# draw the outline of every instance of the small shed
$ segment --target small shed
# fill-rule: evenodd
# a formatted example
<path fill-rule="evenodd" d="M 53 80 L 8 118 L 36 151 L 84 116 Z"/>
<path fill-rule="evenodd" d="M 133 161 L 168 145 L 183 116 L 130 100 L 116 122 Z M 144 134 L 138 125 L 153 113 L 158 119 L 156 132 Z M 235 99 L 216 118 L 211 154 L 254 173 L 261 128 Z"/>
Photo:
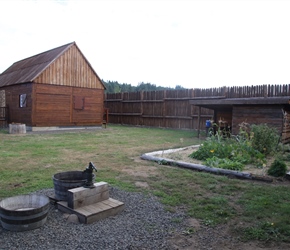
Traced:
<path fill-rule="evenodd" d="M 11 123 L 22 123 L 32 127 L 71 126 L 95 126 L 102 125 L 103 121 L 104 99 L 104 93 L 105 87 L 101 80 L 88 61 L 78 47 L 75 42 L 67 44 L 33 56 L 16 62 L 0 75 L 0 87 L 1 107 L 5 106 L 9 114 L 6 115 Z"/>
<path fill-rule="evenodd" d="M 234 89 L 233 93 L 229 92 L 225 92 L 224 95 L 216 96 L 211 96 L 199 98 L 194 98 L 190 100 L 190 104 L 201 107 L 213 110 L 214 112 L 213 119 L 216 124 L 223 128 L 228 128 L 232 134 L 238 134 L 240 129 L 239 125 L 244 122 L 251 124 L 266 124 L 276 129 L 280 133 L 282 141 L 286 143 L 290 142 L 290 86 L 270 86 L 264 85 L 250 88 L 246 87 L 238 88 Z"/>

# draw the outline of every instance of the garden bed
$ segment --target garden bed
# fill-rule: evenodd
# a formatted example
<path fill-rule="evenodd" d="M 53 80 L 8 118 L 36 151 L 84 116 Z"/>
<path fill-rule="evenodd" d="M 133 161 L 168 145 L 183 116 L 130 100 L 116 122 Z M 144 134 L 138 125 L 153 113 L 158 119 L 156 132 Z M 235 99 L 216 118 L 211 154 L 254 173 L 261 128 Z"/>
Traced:
<path fill-rule="evenodd" d="M 193 146 L 185 147 L 184 148 L 172 149 L 165 150 L 152 152 L 142 155 L 141 158 L 147 160 L 155 161 L 160 164 L 169 165 L 173 165 L 181 167 L 188 168 L 195 170 L 209 172 L 217 174 L 221 174 L 225 175 L 234 176 L 238 178 L 246 179 L 259 180 L 268 182 L 272 182 L 276 180 L 283 181 L 285 178 L 275 178 L 266 174 L 269 168 L 274 159 L 270 157 L 267 158 L 267 163 L 265 167 L 258 168 L 258 167 L 251 165 L 246 165 L 243 171 L 239 171 L 223 169 L 216 168 L 212 167 L 204 166 L 202 161 L 189 157 L 190 154 L 195 151 L 200 147 L 197 144 Z"/>

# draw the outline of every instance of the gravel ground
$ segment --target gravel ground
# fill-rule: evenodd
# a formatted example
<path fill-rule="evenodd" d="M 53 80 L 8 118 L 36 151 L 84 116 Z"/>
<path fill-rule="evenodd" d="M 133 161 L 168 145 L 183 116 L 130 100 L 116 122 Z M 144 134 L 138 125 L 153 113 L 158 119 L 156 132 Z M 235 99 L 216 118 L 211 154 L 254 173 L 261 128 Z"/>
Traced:
<path fill-rule="evenodd" d="M 52 205 L 48 215 L 46 224 L 40 228 L 34 230 L 19 232 L 11 232 L 0 227 L 0 249 L 47 249 L 100 249 L 104 250 L 109 249 L 173 249 L 169 245 L 167 239 L 176 233 L 181 233 L 184 229 L 183 223 L 186 217 L 181 212 L 177 213 L 172 213 L 165 211 L 163 206 L 154 196 L 122 191 L 116 188 L 110 187 L 110 197 L 116 199 L 125 203 L 125 209 L 119 214 L 91 224 L 81 224 L 69 222 L 66 215 L 59 211 Z M 52 195 L 55 191 L 52 189 L 38 191 L 39 194 Z"/>

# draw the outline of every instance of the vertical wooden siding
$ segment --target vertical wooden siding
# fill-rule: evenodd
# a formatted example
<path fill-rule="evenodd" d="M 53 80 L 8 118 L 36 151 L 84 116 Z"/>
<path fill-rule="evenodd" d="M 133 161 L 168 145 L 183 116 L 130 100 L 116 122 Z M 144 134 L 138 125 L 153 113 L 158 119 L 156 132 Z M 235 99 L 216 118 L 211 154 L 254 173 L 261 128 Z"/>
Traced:
<path fill-rule="evenodd" d="M 206 119 L 213 119 L 213 111 L 205 108 L 201 108 L 201 113 L 200 120 L 198 120 L 198 113 L 199 107 L 188 104 L 190 99 L 201 98 L 221 97 L 226 98 L 240 98 L 263 97 L 269 97 L 290 96 L 290 85 L 259 85 L 261 86 L 226 87 L 203 89 L 194 89 L 174 90 L 128 93 L 106 94 L 105 101 L 105 106 L 109 108 L 110 122 L 115 123 L 171 128 L 194 129 L 198 129 L 198 122 L 200 122 L 200 127 L 204 128 Z M 274 122 L 276 127 L 280 126 L 282 117 L 280 117 L 282 113 L 274 108 L 268 110 L 261 113 L 265 115 L 265 119 L 259 120 L 265 122 Z M 234 124 L 234 131 L 238 129 L 238 125 L 242 120 L 237 113 L 239 109 L 236 109 L 233 113 L 234 119 L 228 111 L 218 113 L 223 118 L 229 120 L 230 124 Z M 246 108 L 243 112 L 251 112 L 253 111 Z M 246 119 L 246 113 L 242 117 Z M 273 111 L 275 114 L 271 115 Z"/>
<path fill-rule="evenodd" d="M 223 96 L 226 98 L 240 98 L 263 97 L 273 97 L 286 96 L 290 96 L 290 84 L 286 85 L 266 85 L 250 86 L 246 86 L 238 87 L 240 86 L 226 87 L 213 88 L 205 89 L 193 89 L 194 93 L 193 97 L 204 97 L 219 96 Z"/>
<path fill-rule="evenodd" d="M 148 126 L 183 129 L 197 129 L 197 117 L 193 112 L 197 109 L 188 103 L 193 94 L 193 90 L 186 90 L 149 91 L 147 92 L 134 92 L 111 94 L 106 94 L 105 105 L 109 109 L 110 123 L 127 124 L 141 126 Z M 203 113 L 202 121 L 205 125 L 205 120 L 211 118 L 213 115 L 213 111 L 206 109 L 202 109 Z"/>
<path fill-rule="evenodd" d="M 34 82 L 39 83 L 51 84 L 65 86 L 82 87 L 89 88 L 104 89 L 104 87 L 100 80 L 95 73 L 78 48 L 74 45 L 72 46 L 52 63 L 49 67 L 36 78 Z"/>

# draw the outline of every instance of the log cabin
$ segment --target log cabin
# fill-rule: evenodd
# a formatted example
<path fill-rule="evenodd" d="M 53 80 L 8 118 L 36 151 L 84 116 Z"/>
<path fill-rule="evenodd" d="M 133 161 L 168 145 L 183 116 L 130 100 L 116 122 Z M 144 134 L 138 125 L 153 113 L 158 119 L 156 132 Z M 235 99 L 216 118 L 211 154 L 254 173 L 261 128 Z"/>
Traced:
<path fill-rule="evenodd" d="M 33 56 L 14 63 L 0 75 L 0 93 L 2 105 L 8 113 L 4 116 L 9 117 L 9 123 L 22 123 L 31 128 L 42 127 L 92 126 L 101 126 L 103 122 L 104 98 L 104 93 L 105 87 L 101 80 L 81 51 L 75 42 L 67 44 Z"/>
<path fill-rule="evenodd" d="M 241 124 L 246 123 L 250 125 L 255 124 L 265 124 L 276 129 L 280 135 L 282 143 L 290 143 L 290 86 L 288 85 L 280 86 L 282 85 L 272 86 L 263 85 L 263 86 L 231 88 L 234 89 L 233 94 L 226 90 L 223 95 L 217 96 L 198 97 L 190 99 L 190 104 L 203 108 L 213 110 L 213 122 L 223 129 L 229 130 L 234 135 L 238 134 L 240 129 Z M 241 93 L 237 95 L 240 91 Z"/>

